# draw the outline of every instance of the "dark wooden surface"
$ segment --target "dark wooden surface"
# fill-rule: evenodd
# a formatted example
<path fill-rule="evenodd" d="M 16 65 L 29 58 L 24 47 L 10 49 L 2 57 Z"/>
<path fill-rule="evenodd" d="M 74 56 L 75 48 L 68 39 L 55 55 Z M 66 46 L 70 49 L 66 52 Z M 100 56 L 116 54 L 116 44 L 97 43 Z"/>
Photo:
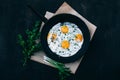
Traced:
<path fill-rule="evenodd" d="M 75 75 L 73 76 L 78 80 L 120 80 L 120 1 L 118 0 L 66 0 L 70 5 L 82 15 L 97 26 L 97 30 L 95 34 L 88 50 L 84 58 Z M 16 37 L 18 33 L 23 33 L 24 35 L 24 30 L 29 27 L 30 29 L 32 24 L 33 25 L 34 21 L 39 20 L 39 18 L 26 7 L 27 4 L 31 4 L 38 10 L 39 14 L 40 12 L 43 16 L 47 10 L 53 12 L 55 12 L 60 5 L 65 1 L 61 0 L 0 0 L 0 80 L 58 80 L 58 72 L 57 70 L 35 62 L 31 61 L 29 62 L 27 66 L 23 68 L 21 64 L 22 56 L 20 47 L 16 44 L 17 40 Z M 67 79 L 68 80 L 73 80 L 72 76 Z"/>

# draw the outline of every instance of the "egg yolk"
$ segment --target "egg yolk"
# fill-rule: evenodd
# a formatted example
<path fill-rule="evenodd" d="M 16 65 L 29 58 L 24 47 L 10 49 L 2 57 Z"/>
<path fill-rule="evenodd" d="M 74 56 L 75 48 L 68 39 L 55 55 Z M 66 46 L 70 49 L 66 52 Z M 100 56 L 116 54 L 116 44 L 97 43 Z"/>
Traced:
<path fill-rule="evenodd" d="M 57 36 L 56 34 L 52 34 L 52 40 L 54 40 L 58 37 Z"/>
<path fill-rule="evenodd" d="M 75 40 L 78 41 L 82 41 L 83 38 L 81 34 L 77 34 Z"/>
<path fill-rule="evenodd" d="M 70 45 L 69 41 L 65 40 L 63 40 L 61 44 L 61 47 L 65 49 L 68 49 Z"/>
<path fill-rule="evenodd" d="M 67 26 L 63 25 L 65 26 L 61 26 L 61 32 L 65 33 L 63 34 L 68 33 L 69 30 Z"/>

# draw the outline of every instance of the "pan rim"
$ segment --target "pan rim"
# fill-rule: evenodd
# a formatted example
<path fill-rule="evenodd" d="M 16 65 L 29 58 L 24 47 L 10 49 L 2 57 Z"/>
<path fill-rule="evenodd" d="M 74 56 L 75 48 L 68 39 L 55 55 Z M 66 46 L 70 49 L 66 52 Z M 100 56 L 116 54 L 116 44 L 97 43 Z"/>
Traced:
<path fill-rule="evenodd" d="M 41 37 L 40 35 L 41 42 L 43 49 L 47 56 L 54 60 L 59 61 L 57 62 L 68 63 L 73 62 L 77 60 L 83 56 L 87 50 L 90 42 L 90 33 L 87 26 L 84 22 L 84 21 L 81 20 L 81 19 L 74 15 L 65 13 L 61 13 L 63 14 L 57 14 L 50 18 L 44 25 L 41 31 Z M 83 43 L 82 47 L 77 53 L 72 56 L 68 57 L 62 57 L 52 52 L 48 45 L 47 40 L 47 35 L 49 31 L 53 26 L 54 25 L 57 23 L 58 23 L 59 19 L 58 21 L 55 21 L 58 17 L 60 19 L 65 18 L 72 19 L 72 18 L 77 20 L 75 20 L 76 22 L 76 23 L 72 20 L 68 20 L 68 22 L 71 22 L 77 25 L 78 27 L 82 32 L 85 39 Z M 82 25 L 82 27 L 81 29 L 79 25 Z M 82 23 L 78 25 L 78 22 Z M 52 25 L 49 24 L 51 24 L 52 22 Z M 71 18 L 69 17 L 73 17 Z M 54 21 L 55 23 L 53 23 Z M 60 18 L 61 17 L 63 18 Z M 64 22 L 64 19 L 63 20 Z"/>

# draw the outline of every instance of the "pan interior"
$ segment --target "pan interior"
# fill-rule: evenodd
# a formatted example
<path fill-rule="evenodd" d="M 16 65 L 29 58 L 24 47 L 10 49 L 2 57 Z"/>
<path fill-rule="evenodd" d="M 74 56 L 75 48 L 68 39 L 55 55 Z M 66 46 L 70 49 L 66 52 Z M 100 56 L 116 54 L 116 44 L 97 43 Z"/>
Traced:
<path fill-rule="evenodd" d="M 59 56 L 64 57 L 69 57 L 75 55 L 82 47 L 84 41 L 84 37 L 82 32 L 78 27 L 77 25 L 71 22 L 59 22 L 53 26 L 48 33 L 47 38 L 47 42 L 49 47 L 51 51 Z M 80 26 L 81 27 L 80 25 L 79 28 Z"/>

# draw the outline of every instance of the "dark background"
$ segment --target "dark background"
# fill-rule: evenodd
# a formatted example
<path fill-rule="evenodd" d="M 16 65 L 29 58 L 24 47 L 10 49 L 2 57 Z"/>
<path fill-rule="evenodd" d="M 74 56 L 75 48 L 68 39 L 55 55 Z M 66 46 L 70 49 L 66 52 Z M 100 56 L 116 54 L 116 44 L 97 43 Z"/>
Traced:
<path fill-rule="evenodd" d="M 91 22 L 97 26 L 97 30 L 90 44 L 90 46 L 86 53 L 84 58 L 82 62 L 74 76 L 76 79 L 77 80 L 120 80 L 120 0 L 66 0 L 67 4 L 68 3 L 83 16 Z M 33 25 L 36 20 L 40 19 L 26 7 L 27 4 L 31 4 L 34 8 L 38 10 L 38 12 L 44 15 L 46 11 L 48 11 L 55 12 L 58 8 L 64 1 L 62 0 L 0 0 L 0 80 L 58 80 L 58 72 L 57 70 L 47 66 L 31 61 L 29 62 L 27 66 L 23 68 L 21 64 L 22 57 L 21 50 L 17 44 L 16 45 L 17 40 L 16 37 L 18 33 L 20 33 L 24 34 L 25 29 L 28 28 L 33 27 L 30 25 Z M 73 76 L 72 76 L 67 80 L 72 80 Z"/>

